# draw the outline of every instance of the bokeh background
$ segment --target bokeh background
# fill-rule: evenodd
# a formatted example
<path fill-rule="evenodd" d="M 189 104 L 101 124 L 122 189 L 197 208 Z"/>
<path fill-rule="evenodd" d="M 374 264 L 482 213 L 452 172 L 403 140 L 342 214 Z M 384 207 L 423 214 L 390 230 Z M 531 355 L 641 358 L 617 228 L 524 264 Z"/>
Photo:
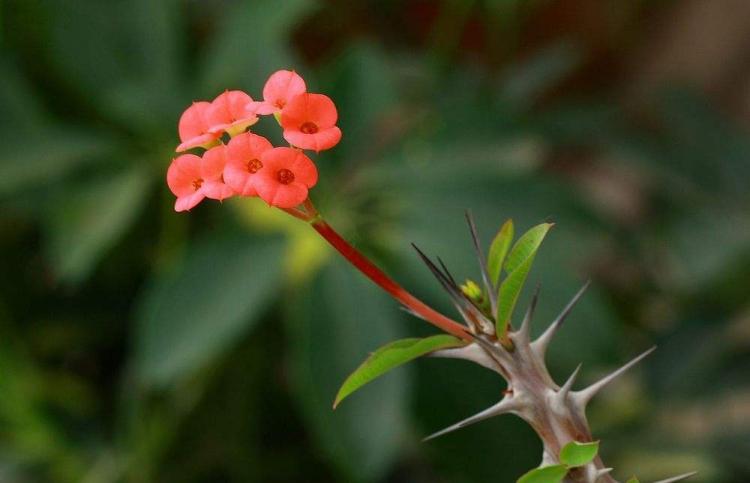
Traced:
<path fill-rule="evenodd" d="M 370 384 L 332 413 L 331 403 L 337 387 L 369 352 L 394 338 L 434 333 L 346 265 L 303 223 L 248 200 L 204 203 L 189 214 L 176 214 L 164 178 L 176 144 L 176 119 L 192 100 L 211 99 L 226 88 L 242 88 L 258 98 L 266 77 L 277 68 L 296 68 L 314 91 L 327 93 L 337 102 L 344 138 L 337 148 L 316 156 L 322 179 L 311 195 L 335 227 L 415 293 L 452 316 L 454 312 L 408 243 L 441 257 L 460 278 L 478 276 L 462 212 L 472 209 L 486 245 L 506 217 L 522 229 L 547 219 L 557 223 L 537 257 L 529 285 L 541 282 L 541 299 L 534 330 L 540 332 L 588 278 L 594 283 L 551 348 L 550 365 L 559 381 L 583 361 L 582 384 L 593 380 L 655 343 L 660 349 L 596 400 L 589 415 L 604 458 L 620 480 L 635 474 L 645 481 L 699 469 L 695 482 L 750 482 L 750 2 L 743 0 L 371 0 L 191 0 L 5 0 L 0 3 L 0 474 L 2 482 L 446 482 L 509 482 L 539 463 L 542 448 L 529 427 L 508 415 L 423 444 L 420 438 L 497 401 L 505 385 L 489 372 L 465 362 L 423 359 Z M 278 130 L 266 119 L 256 129 L 278 140 Z"/>

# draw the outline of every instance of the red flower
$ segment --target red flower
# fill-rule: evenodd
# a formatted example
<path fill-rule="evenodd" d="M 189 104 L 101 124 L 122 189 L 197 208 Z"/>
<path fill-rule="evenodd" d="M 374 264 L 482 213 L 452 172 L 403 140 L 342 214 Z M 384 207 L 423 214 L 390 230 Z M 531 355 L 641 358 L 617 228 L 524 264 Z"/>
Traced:
<path fill-rule="evenodd" d="M 210 126 L 207 117 L 207 112 L 211 104 L 202 100 L 201 102 L 195 102 L 184 111 L 179 121 L 178 130 L 179 136 L 182 143 L 175 149 L 178 153 L 196 147 L 208 147 L 222 134 L 219 132 L 209 132 Z"/>
<path fill-rule="evenodd" d="M 287 70 L 279 70 L 270 76 L 265 85 L 263 91 L 264 102 L 252 102 L 249 108 L 255 110 L 259 114 L 271 114 L 279 112 L 295 96 L 306 92 L 306 86 L 304 80 L 296 72 Z"/>
<path fill-rule="evenodd" d="M 242 132 L 258 120 L 255 111 L 252 107 L 253 100 L 249 95 L 242 91 L 238 90 L 226 91 L 217 97 L 206 110 L 205 116 L 209 126 L 208 133 L 218 133 L 227 132 L 230 136 L 234 136 Z"/>
<path fill-rule="evenodd" d="M 283 136 L 291 145 L 304 149 L 310 149 L 317 152 L 331 148 L 339 142 L 342 134 L 340 129 L 335 125 L 337 120 L 337 110 L 332 100 L 327 96 L 320 94 L 303 93 L 292 98 L 282 110 L 280 123 L 283 129 Z"/>
<path fill-rule="evenodd" d="M 254 184 L 259 196 L 270 205 L 282 208 L 292 208 L 307 200 L 308 190 L 316 184 L 318 176 L 316 166 L 307 156 L 297 149 L 284 147 L 279 147 L 265 151 L 261 157 L 263 168 L 255 175 Z"/>
<path fill-rule="evenodd" d="M 189 210 L 206 198 L 222 200 L 233 195 L 232 189 L 225 185 L 222 178 L 225 161 L 225 146 L 220 145 L 205 152 L 202 158 L 193 154 L 184 154 L 174 159 L 167 172 L 167 182 L 170 189 L 177 197 L 175 211 L 184 211 Z"/>
<path fill-rule="evenodd" d="M 261 159 L 262 155 L 274 146 L 264 137 L 248 132 L 236 136 L 230 140 L 226 147 L 226 158 L 227 162 L 224 169 L 224 180 L 234 191 L 243 196 L 256 196 L 257 194 L 253 181 L 264 165 Z"/>

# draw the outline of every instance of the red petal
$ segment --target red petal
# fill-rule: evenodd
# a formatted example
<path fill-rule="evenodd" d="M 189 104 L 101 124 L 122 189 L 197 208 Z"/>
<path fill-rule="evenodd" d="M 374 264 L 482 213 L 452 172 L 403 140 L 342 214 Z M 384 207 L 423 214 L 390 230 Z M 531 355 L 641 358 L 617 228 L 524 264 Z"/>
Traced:
<path fill-rule="evenodd" d="M 335 126 L 330 128 L 325 129 L 313 134 L 306 134 L 294 129 L 285 129 L 283 133 L 284 138 L 292 145 L 303 149 L 313 150 L 317 152 L 329 149 L 335 146 L 340 140 L 342 135 L 341 130 Z"/>
<path fill-rule="evenodd" d="M 329 97 L 322 94 L 305 93 L 296 96 L 289 100 L 282 111 L 281 118 L 281 124 L 284 129 L 299 129 L 302 124 L 309 122 L 314 123 L 320 131 L 335 126 L 337 119 L 337 111 L 334 103 Z"/>
<path fill-rule="evenodd" d="M 306 86 L 304 80 L 296 72 L 287 70 L 279 70 L 270 76 L 265 85 L 263 91 L 264 100 L 271 105 L 277 110 L 280 108 L 277 104 L 285 105 L 293 97 L 306 91 Z"/>
<path fill-rule="evenodd" d="M 199 203 L 205 198 L 204 194 L 199 190 L 189 195 L 178 197 L 175 203 L 175 211 L 186 211 L 191 209 Z"/>
<path fill-rule="evenodd" d="M 211 104 L 202 100 L 201 102 L 195 102 L 183 112 L 178 125 L 178 131 L 180 139 L 183 143 L 189 140 L 207 133 L 209 127 L 206 118 L 207 110 L 210 108 Z"/>
<path fill-rule="evenodd" d="M 167 183 L 170 189 L 176 196 L 180 197 L 190 195 L 195 192 L 194 182 L 201 178 L 200 168 L 201 164 L 201 158 L 192 154 L 186 154 L 178 157 L 173 160 L 167 172 Z"/>
<path fill-rule="evenodd" d="M 235 194 L 234 190 L 222 182 L 216 181 L 205 181 L 201 187 L 200 191 L 208 198 L 218 200 L 220 201 L 229 198 Z"/>
<path fill-rule="evenodd" d="M 287 185 L 282 184 L 278 182 L 274 183 L 267 179 L 266 182 L 261 182 L 257 183 L 257 188 L 259 196 L 270 205 L 282 208 L 292 208 L 304 202 L 308 195 L 308 188 L 303 184 L 295 181 Z"/>

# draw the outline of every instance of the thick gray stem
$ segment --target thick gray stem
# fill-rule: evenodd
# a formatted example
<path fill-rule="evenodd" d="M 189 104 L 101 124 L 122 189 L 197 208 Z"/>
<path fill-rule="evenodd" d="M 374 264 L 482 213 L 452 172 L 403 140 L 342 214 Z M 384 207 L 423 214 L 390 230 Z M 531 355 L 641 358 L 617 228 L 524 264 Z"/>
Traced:
<path fill-rule="evenodd" d="M 559 463 L 558 455 L 563 447 L 572 441 L 585 442 L 594 441 L 585 413 L 587 403 L 607 384 L 641 360 L 654 349 L 650 349 L 622 367 L 587 388 L 577 391 L 573 389 L 580 365 L 562 386 L 555 383 L 545 365 L 545 353 L 550 340 L 562 325 L 566 317 L 583 292 L 582 289 L 540 338 L 532 342 L 529 335 L 534 301 L 519 330 L 508 333 L 514 349 L 508 350 L 489 334 L 477 335 L 476 341 L 462 348 L 437 351 L 431 355 L 437 357 L 458 358 L 468 360 L 495 371 L 508 381 L 508 389 L 502 400 L 489 408 L 426 438 L 430 439 L 500 414 L 514 414 L 525 420 L 537 433 L 543 444 L 541 467 Z M 618 483 L 610 474 L 610 470 L 598 456 L 586 466 L 573 469 L 567 474 L 566 483 Z"/>

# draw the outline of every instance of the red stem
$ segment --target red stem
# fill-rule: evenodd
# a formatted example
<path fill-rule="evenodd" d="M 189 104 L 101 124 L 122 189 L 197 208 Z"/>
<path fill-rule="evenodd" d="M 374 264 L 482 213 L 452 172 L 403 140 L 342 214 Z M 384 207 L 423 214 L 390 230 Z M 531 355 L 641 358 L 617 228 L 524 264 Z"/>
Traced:
<path fill-rule="evenodd" d="M 416 314 L 444 331 L 467 341 L 471 341 L 472 337 L 462 325 L 436 311 L 411 294 L 389 277 L 338 234 L 333 228 L 320 217 L 315 217 L 311 223 L 312 227 L 335 248 L 338 252 L 367 277 Z"/>

